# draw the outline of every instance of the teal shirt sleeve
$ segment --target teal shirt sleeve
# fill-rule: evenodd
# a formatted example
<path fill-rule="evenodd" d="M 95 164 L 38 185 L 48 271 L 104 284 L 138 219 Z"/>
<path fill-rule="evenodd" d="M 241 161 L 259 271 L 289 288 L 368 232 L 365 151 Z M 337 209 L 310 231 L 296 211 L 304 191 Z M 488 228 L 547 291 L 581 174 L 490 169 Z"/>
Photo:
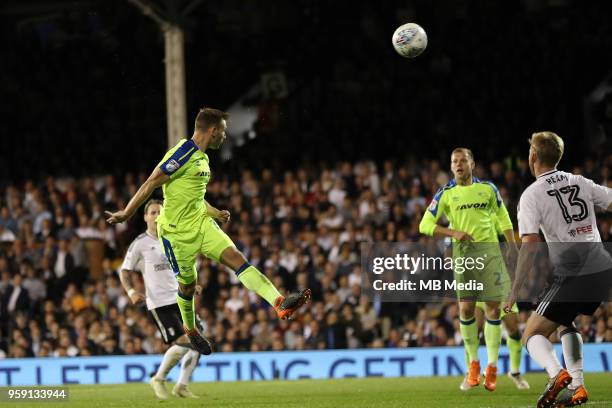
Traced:
<path fill-rule="evenodd" d="M 437 222 L 445 210 L 443 195 L 444 191 L 444 186 L 438 190 L 431 202 L 429 206 L 425 211 L 421 221 L 419 225 L 419 232 L 425 235 L 432 236 L 434 232 Z"/>
<path fill-rule="evenodd" d="M 191 157 L 198 149 L 198 148 L 192 140 L 181 140 L 175 147 L 168 151 L 162 160 L 158 165 L 161 170 L 172 179 L 176 178 L 182 173 L 185 168 L 185 165 Z"/>
<path fill-rule="evenodd" d="M 491 208 L 494 209 L 497 220 L 497 226 L 502 233 L 507 230 L 513 230 L 513 225 L 508 212 L 502 199 L 499 191 L 495 185 L 490 182 L 486 182 L 492 187 L 492 193 L 490 201 Z"/>

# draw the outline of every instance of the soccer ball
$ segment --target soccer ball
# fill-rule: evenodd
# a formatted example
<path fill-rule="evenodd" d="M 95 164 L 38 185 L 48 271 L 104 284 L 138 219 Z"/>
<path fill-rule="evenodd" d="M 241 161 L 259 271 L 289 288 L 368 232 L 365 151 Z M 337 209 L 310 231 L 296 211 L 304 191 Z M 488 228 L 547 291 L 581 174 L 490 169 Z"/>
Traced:
<path fill-rule="evenodd" d="M 428 42 L 426 33 L 422 27 L 414 23 L 407 23 L 397 28 L 393 34 L 392 41 L 394 47 L 397 53 L 406 58 L 413 58 L 421 54 L 425 49 Z"/>

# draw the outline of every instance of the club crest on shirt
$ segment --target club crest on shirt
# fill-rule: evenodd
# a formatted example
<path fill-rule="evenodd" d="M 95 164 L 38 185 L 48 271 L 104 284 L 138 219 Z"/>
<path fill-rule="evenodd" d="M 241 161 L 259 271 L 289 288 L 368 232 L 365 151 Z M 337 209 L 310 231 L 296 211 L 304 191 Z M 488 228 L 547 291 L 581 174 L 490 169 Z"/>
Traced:
<path fill-rule="evenodd" d="M 176 160 L 172 159 L 168 161 L 165 167 L 167 171 L 171 173 L 177 170 L 180 166 L 178 162 Z"/>

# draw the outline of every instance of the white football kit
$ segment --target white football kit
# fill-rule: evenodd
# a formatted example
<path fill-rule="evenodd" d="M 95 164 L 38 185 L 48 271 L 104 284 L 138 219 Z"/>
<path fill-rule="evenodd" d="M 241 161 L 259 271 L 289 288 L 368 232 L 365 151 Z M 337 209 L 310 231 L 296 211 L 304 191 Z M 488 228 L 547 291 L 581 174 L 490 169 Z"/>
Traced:
<path fill-rule="evenodd" d="M 523 193 L 520 199 L 518 215 L 519 232 L 521 236 L 528 234 L 538 234 L 541 229 L 549 246 L 550 257 L 557 275 L 571 275 L 575 274 L 567 255 L 562 255 L 572 248 L 572 244 L 602 242 L 596 222 L 595 206 L 605 210 L 612 204 L 612 189 L 597 184 L 582 176 L 557 170 L 553 170 L 540 175 Z M 576 251 L 581 251 L 580 262 L 588 267 L 582 269 L 581 274 L 595 273 L 612 267 L 612 259 L 602 245 L 575 245 Z"/>
<path fill-rule="evenodd" d="M 161 245 L 158 239 L 145 232 L 141 234 L 133 241 L 128 250 L 124 259 L 121 269 L 133 271 L 138 271 L 142 273 L 145 285 L 145 289 L 146 303 L 149 310 L 176 303 L 176 296 L 178 289 L 178 283 Z"/>
<path fill-rule="evenodd" d="M 607 210 L 612 202 L 612 190 L 582 176 L 560 171 L 554 170 L 540 175 L 524 192 L 520 199 L 518 215 L 520 235 L 538 234 L 541 228 L 547 242 L 549 257 L 553 266 L 554 278 L 552 282 L 540 295 L 536 312 L 550 320 L 566 327 L 571 327 L 578 314 L 591 315 L 598 309 L 601 301 L 609 299 L 612 270 L 612 258 L 602 244 L 596 221 L 595 206 Z"/>

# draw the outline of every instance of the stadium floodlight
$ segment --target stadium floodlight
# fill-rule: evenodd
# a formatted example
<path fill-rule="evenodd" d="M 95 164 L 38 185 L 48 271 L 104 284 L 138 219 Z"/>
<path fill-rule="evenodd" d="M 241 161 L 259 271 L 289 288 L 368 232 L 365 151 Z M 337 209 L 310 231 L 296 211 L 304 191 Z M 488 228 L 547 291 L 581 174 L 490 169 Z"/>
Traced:
<path fill-rule="evenodd" d="M 177 20 L 170 17 L 175 13 L 165 13 L 145 0 L 127 0 L 132 4 L 139 8 L 144 14 L 154 20 L 159 26 L 164 34 L 165 42 L 165 56 L 164 60 L 165 66 L 166 99 L 167 121 L 167 139 L 168 147 L 174 146 L 180 139 L 186 137 L 187 133 L 186 106 L 185 75 L 184 46 L 184 37 L 183 30 Z M 200 4 L 202 0 L 194 0 L 181 12 L 183 16 L 191 12 Z"/>

